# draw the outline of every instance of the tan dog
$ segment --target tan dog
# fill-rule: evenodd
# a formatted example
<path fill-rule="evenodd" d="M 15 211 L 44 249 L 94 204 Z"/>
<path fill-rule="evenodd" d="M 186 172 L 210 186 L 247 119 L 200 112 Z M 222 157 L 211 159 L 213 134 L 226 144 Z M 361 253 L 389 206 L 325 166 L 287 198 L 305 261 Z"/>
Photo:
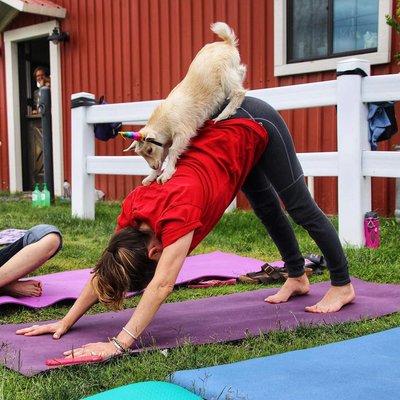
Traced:
<path fill-rule="evenodd" d="M 156 179 L 158 183 L 164 183 L 169 180 L 175 171 L 175 166 L 178 159 L 188 146 L 192 137 L 196 136 L 196 131 L 213 115 L 217 112 L 226 99 L 230 99 L 224 110 L 213 120 L 216 122 L 227 118 L 234 114 L 244 99 L 246 91 L 242 85 L 247 68 L 241 63 L 237 45 L 237 39 L 233 31 L 226 23 L 218 22 L 211 25 L 211 30 L 219 36 L 224 41 L 207 44 L 200 50 L 191 64 L 185 77 L 171 92 L 165 100 L 154 110 L 147 123 L 139 132 L 145 141 L 134 141 L 125 151 L 133 149 L 140 155 L 144 157 L 154 171 L 141 183 L 148 185 Z M 165 168 L 161 174 L 162 165 L 168 154 L 168 159 Z"/>

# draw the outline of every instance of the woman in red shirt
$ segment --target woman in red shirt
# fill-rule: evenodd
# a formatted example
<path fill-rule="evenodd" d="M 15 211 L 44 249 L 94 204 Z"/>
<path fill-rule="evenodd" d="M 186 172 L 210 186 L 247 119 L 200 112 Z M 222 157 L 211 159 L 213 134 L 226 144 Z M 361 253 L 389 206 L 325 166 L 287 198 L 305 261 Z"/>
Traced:
<path fill-rule="evenodd" d="M 163 186 L 156 183 L 138 187 L 129 194 L 123 203 L 116 230 L 94 271 L 93 276 L 71 309 L 61 321 L 51 324 L 23 329 L 16 333 L 28 335 L 52 333 L 54 338 L 59 338 L 95 303 L 99 300 L 115 310 L 121 308 L 125 293 L 130 290 L 145 289 L 133 316 L 119 334 L 109 342 L 91 344 L 74 350 L 75 356 L 87 354 L 109 356 L 122 352 L 133 344 L 151 321 L 161 305 L 172 291 L 185 258 L 215 226 L 241 187 L 278 248 L 288 270 L 289 277 L 280 290 L 265 300 L 271 303 L 286 302 L 291 296 L 309 293 L 309 283 L 304 271 L 304 261 L 292 228 L 280 205 L 279 198 L 283 202 L 287 211 L 296 223 L 305 228 L 324 254 L 330 273 L 332 285 L 320 303 L 306 308 L 311 312 L 335 312 L 354 299 L 355 293 L 350 281 L 346 259 L 336 232 L 331 223 L 314 202 L 305 184 L 302 170 L 296 155 L 291 137 L 284 121 L 274 109 L 261 100 L 247 97 L 235 115 L 231 119 L 215 123 L 208 121 L 192 141 L 189 148 L 178 162 L 176 173 Z M 71 350 L 64 355 L 71 356 Z"/>

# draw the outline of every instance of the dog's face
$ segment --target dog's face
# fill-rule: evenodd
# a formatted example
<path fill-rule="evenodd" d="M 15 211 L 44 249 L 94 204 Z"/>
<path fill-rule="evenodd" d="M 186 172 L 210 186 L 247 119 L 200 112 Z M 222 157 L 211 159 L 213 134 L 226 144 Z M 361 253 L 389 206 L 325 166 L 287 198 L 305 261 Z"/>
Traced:
<path fill-rule="evenodd" d="M 164 147 L 159 146 L 145 140 L 152 139 L 157 140 L 157 136 L 155 131 L 150 128 L 146 127 L 142 129 L 141 128 L 140 133 L 142 133 L 145 138 L 144 142 L 135 142 L 135 146 L 134 149 L 136 153 L 144 158 L 152 169 L 156 170 L 160 169 L 165 158 L 167 153 Z"/>

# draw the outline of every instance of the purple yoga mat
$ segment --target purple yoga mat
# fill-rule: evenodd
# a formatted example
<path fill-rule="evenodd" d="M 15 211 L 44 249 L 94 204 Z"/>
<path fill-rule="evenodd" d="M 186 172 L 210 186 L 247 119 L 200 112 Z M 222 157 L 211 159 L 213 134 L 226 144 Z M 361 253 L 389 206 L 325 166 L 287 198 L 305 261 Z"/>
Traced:
<path fill-rule="evenodd" d="M 257 271 L 264 262 L 253 258 L 243 257 L 234 254 L 219 252 L 213 252 L 211 253 L 191 256 L 186 259 L 183 267 L 178 277 L 177 284 L 182 284 L 202 278 L 213 279 L 235 278 L 243 274 L 250 272 Z M 73 300 L 77 298 L 89 277 L 90 269 L 83 269 L 56 273 L 34 277 L 33 279 L 41 280 L 43 288 L 43 295 L 40 297 L 28 297 L 16 298 L 9 296 L 0 296 L 0 306 L 3 304 L 17 304 L 26 306 L 32 308 L 40 308 L 47 307 L 63 300 Z M 283 265 L 283 261 L 277 261 L 270 264 L 278 267 Z"/>
<path fill-rule="evenodd" d="M 4 245 L 12 243 L 21 238 L 25 234 L 26 230 L 17 229 L 11 228 L 13 229 L 8 229 L 0 231 L 0 245 Z"/>
<path fill-rule="evenodd" d="M 353 278 L 353 282 L 357 295 L 355 302 L 345 307 L 338 313 L 326 314 L 314 314 L 305 312 L 303 307 L 316 303 L 330 286 L 328 282 L 313 284 L 309 295 L 293 298 L 290 302 L 278 305 L 271 305 L 263 301 L 265 297 L 276 292 L 276 289 L 266 289 L 177 303 L 164 304 L 149 327 L 141 337 L 142 349 L 135 350 L 139 352 L 144 348 L 172 348 L 188 341 L 195 344 L 202 344 L 231 341 L 273 330 L 294 329 L 300 325 L 331 324 L 381 316 L 395 312 L 400 310 L 400 285 L 376 284 Z M 53 340 L 50 335 L 33 337 L 27 337 L 15 335 L 16 330 L 33 324 L 6 325 L 0 326 L 0 361 L 8 367 L 28 377 L 47 370 L 45 359 L 61 357 L 63 351 L 81 346 L 90 342 L 105 341 L 119 332 L 132 314 L 132 309 L 119 312 L 100 314 L 81 318 L 71 331 L 59 340 Z"/>

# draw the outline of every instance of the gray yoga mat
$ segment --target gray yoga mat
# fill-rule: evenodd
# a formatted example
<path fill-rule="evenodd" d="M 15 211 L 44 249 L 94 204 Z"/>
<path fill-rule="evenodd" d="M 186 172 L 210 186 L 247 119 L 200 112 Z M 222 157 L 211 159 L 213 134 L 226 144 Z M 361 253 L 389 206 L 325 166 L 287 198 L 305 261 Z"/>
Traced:
<path fill-rule="evenodd" d="M 288 303 L 273 305 L 264 302 L 264 298 L 276 292 L 276 289 L 266 289 L 176 303 L 164 304 L 149 327 L 141 337 L 142 347 L 136 351 L 157 348 L 162 349 L 175 347 L 185 342 L 201 344 L 232 341 L 274 330 L 294 329 L 300 325 L 333 324 L 386 315 L 400 310 L 400 286 L 391 284 L 376 284 L 353 278 L 353 282 L 357 295 L 355 302 L 345 307 L 338 313 L 324 314 L 306 313 L 303 307 L 317 303 L 329 287 L 329 282 L 313 284 L 309 295 L 294 298 Z M 0 327 L 0 362 L 10 368 L 27 376 L 31 376 L 48 369 L 45 364 L 45 359 L 62 357 L 63 351 L 92 342 L 105 341 L 118 333 L 132 314 L 132 309 L 119 312 L 105 313 L 81 318 L 71 331 L 59 340 L 53 340 L 50 335 L 33 337 L 27 337 L 15 335 L 16 330 L 33 324 L 4 325 Z"/>

